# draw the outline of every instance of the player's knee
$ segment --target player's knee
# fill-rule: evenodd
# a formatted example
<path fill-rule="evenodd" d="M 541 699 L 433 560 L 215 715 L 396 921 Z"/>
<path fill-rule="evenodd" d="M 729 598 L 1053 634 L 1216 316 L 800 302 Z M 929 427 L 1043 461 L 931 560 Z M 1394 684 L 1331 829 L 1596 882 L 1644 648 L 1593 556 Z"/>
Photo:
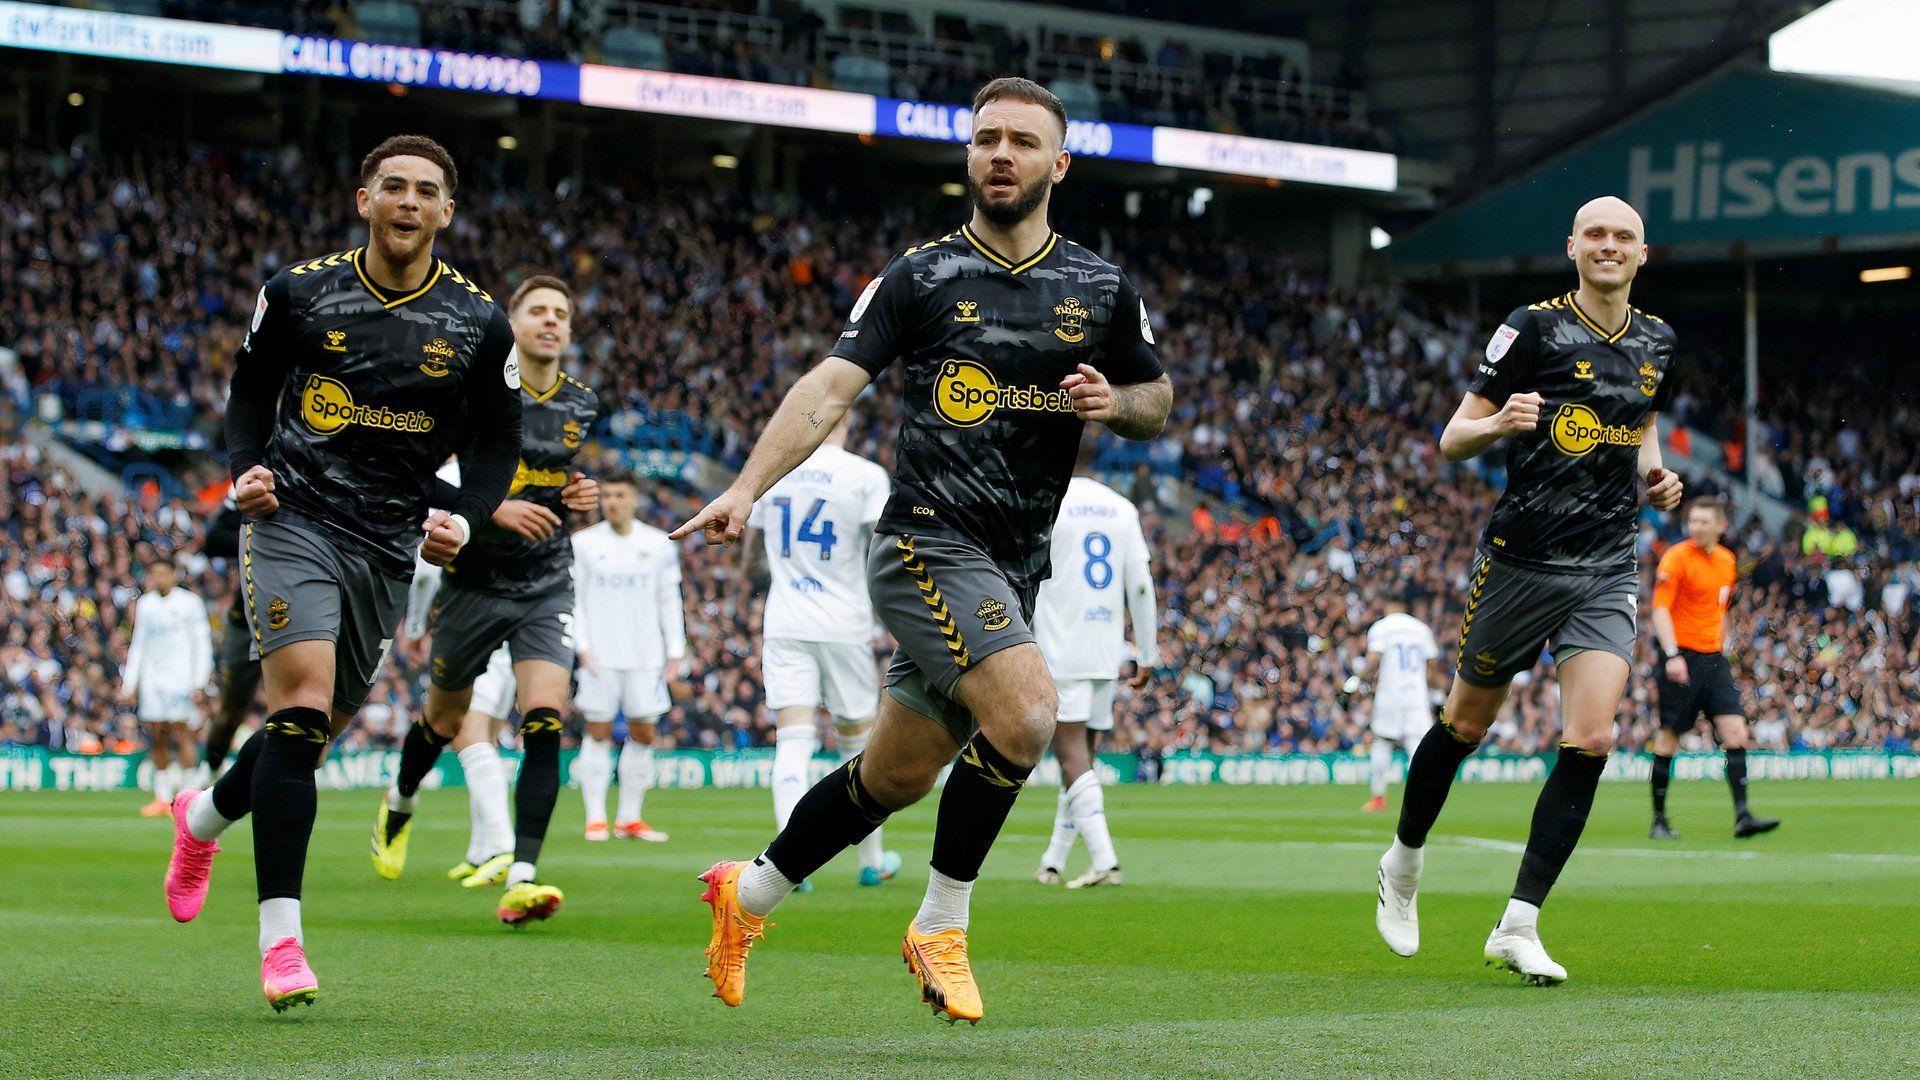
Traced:
<path fill-rule="evenodd" d="M 1562 746 L 1571 747 L 1592 756 L 1604 758 L 1609 755 L 1613 747 L 1611 734 L 1576 735 L 1569 734 L 1560 741 Z"/>
<path fill-rule="evenodd" d="M 1041 680 L 1015 690 L 988 736 L 990 740 L 1008 760 L 1024 768 L 1032 768 L 1038 764 L 1052 740 L 1058 713 L 1057 695 L 1050 681 Z"/>
<path fill-rule="evenodd" d="M 918 802 L 931 792 L 938 777 L 940 765 L 936 764 L 929 768 L 895 765 L 884 768 L 862 768 L 859 775 L 862 786 L 882 806 L 890 812 L 896 812 Z"/>

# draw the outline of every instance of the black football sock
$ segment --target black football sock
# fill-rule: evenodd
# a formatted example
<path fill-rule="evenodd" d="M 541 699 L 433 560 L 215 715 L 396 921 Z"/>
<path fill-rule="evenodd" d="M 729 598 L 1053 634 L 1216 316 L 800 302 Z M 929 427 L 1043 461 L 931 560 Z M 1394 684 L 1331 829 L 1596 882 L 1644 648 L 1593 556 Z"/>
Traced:
<path fill-rule="evenodd" d="M 531 865 L 537 863 L 556 803 L 560 786 L 560 759 L 561 723 L 557 709 L 542 707 L 530 710 L 522 717 L 521 736 L 523 757 L 515 789 L 515 861 Z"/>
<path fill-rule="evenodd" d="M 977 878 L 985 858 L 1003 826 L 1031 771 L 1011 763 L 989 743 L 983 733 L 977 733 L 954 762 L 939 804 L 931 862 L 933 869 L 955 881 L 970 882 Z"/>
<path fill-rule="evenodd" d="M 253 826 L 258 899 L 300 898 L 307 850 L 317 810 L 315 774 L 331 734 L 329 715 L 319 710 L 299 707 L 280 710 L 267 718 L 253 780 Z"/>
<path fill-rule="evenodd" d="M 1746 751 L 1742 749 L 1725 750 L 1726 764 L 1726 777 L 1731 790 L 1737 817 L 1749 816 L 1747 783 L 1748 779 Z"/>
<path fill-rule="evenodd" d="M 1652 758 L 1651 789 L 1654 816 L 1658 819 L 1664 819 L 1674 757 L 1670 755 L 1660 755 L 1656 753 Z"/>
<path fill-rule="evenodd" d="M 1410 758 L 1404 788 L 1402 807 L 1396 833 L 1401 843 L 1410 848 L 1423 848 L 1429 832 L 1441 812 L 1461 763 L 1478 748 L 1479 743 L 1466 741 L 1446 721 L 1443 712 L 1440 719 L 1425 735 Z"/>
<path fill-rule="evenodd" d="M 840 852 L 863 839 L 886 820 L 892 811 L 882 806 L 867 789 L 859 776 L 864 755 L 856 755 L 810 788 L 795 806 L 786 826 L 766 849 L 765 856 L 788 881 L 803 882 Z"/>
<path fill-rule="evenodd" d="M 423 720 L 416 720 L 410 726 L 403 741 L 400 764 L 395 782 L 395 789 L 402 798 L 411 799 L 416 795 L 424 778 L 438 760 L 444 746 L 451 741 L 439 735 Z M 414 814 L 412 810 L 395 810 L 389 807 L 386 824 L 386 841 L 391 843 Z"/>
<path fill-rule="evenodd" d="M 203 755 L 211 775 L 217 775 L 232 749 L 232 741 L 244 713 L 240 716 L 227 717 L 224 709 L 215 714 L 212 720 Z"/>
<path fill-rule="evenodd" d="M 1592 754 L 1564 743 L 1559 750 L 1557 761 L 1536 802 L 1530 833 L 1512 898 L 1541 907 L 1578 842 L 1588 818 L 1608 756 Z"/>
<path fill-rule="evenodd" d="M 215 782 L 211 788 L 214 810 L 229 821 L 236 821 L 248 815 L 253 807 L 253 781 L 265 734 L 263 729 L 255 731 L 239 750 L 232 768 Z"/>

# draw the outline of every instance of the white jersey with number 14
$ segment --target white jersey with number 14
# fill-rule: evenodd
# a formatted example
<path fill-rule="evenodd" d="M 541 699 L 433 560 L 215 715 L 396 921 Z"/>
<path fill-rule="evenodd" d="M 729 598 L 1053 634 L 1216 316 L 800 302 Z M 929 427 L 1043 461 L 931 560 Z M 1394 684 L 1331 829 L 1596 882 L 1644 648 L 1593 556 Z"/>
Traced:
<path fill-rule="evenodd" d="M 890 493 L 890 479 L 883 467 L 840 448 L 823 445 L 770 489 L 752 508 L 748 525 L 762 531 L 771 577 L 764 618 L 764 637 L 832 643 L 866 644 L 872 636 L 873 615 L 867 589 L 864 532 L 879 520 Z"/>

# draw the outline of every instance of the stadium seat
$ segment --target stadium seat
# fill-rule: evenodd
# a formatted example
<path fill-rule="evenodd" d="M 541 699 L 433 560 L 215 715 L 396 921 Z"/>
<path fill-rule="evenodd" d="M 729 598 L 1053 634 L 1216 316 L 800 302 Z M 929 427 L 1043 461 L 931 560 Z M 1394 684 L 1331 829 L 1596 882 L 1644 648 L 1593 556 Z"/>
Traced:
<path fill-rule="evenodd" d="M 835 57 L 832 65 L 833 81 L 836 87 L 844 91 L 882 96 L 890 96 L 892 92 L 892 74 L 886 63 L 873 57 L 851 54 L 843 54 Z"/>
<path fill-rule="evenodd" d="M 1048 88 L 1059 97 L 1069 116 L 1076 119 L 1099 119 L 1102 115 L 1101 99 L 1097 90 L 1088 83 L 1078 80 L 1063 79 L 1051 83 Z"/>
<path fill-rule="evenodd" d="M 604 63 L 615 66 L 656 70 L 669 70 L 665 44 L 656 33 L 629 26 L 612 29 L 601 39 L 601 51 Z"/>
<path fill-rule="evenodd" d="M 418 45 L 420 41 L 420 13 L 416 7 L 394 0 L 370 0 L 356 8 L 354 13 L 362 39 L 399 45 Z"/>

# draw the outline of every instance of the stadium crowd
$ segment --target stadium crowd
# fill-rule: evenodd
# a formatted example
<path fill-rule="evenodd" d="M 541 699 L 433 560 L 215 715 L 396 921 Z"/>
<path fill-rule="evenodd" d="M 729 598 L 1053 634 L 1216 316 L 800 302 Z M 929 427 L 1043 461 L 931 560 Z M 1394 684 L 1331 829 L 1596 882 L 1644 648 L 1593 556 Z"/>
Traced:
<path fill-rule="evenodd" d="M 1385 131 L 1355 118 L 1339 94 L 1308 85 L 1301 71 L 1284 55 L 1208 53 L 1173 37 L 1155 41 L 1055 34 L 1048 55 L 1021 29 L 1003 27 L 994 19 L 938 21 L 933 37 L 902 15 L 885 13 L 839 11 L 840 26 L 831 25 L 819 8 L 793 0 L 777 0 L 764 15 L 754 0 L 682 0 L 664 4 L 598 0 L 303 0 L 274 6 L 231 0 L 156 0 L 156 14 L 205 22 L 261 26 L 290 32 L 531 59 L 657 68 L 684 74 L 864 92 L 915 100 L 964 103 L 984 80 L 1004 74 L 1023 74 L 1051 83 L 1062 77 L 1082 81 L 1097 98 L 1097 119 L 1221 131 L 1367 149 L 1389 149 Z M 836 59 L 868 55 L 893 62 L 841 72 Z M 622 32 L 646 34 L 638 47 Z"/>
<path fill-rule="evenodd" d="M 1177 750 L 1347 752 L 1363 746 L 1368 703 L 1343 691 L 1383 601 L 1401 597 L 1451 645 L 1478 531 L 1501 480 L 1498 461 L 1446 464 L 1435 442 L 1484 330 L 1396 293 L 1338 294 L 1282 259 L 1180 230 L 1131 226 L 1096 235 L 1140 286 L 1179 395 L 1168 433 L 1138 458 L 1115 452 L 1115 484 L 1144 506 L 1161 601 L 1164 669 L 1148 691 L 1122 694 L 1116 745 L 1158 754 Z M 205 548 L 203 521 L 223 493 L 222 471 L 208 454 L 174 454 L 173 482 L 139 481 L 125 495 L 94 499 L 22 435 L 29 418 L 104 417 L 112 430 L 169 426 L 216 445 L 228 365 L 257 287 L 282 262 L 355 244 L 348 189 L 291 151 L 264 156 L 203 153 L 178 163 L 0 153 L 0 719 L 0 740 L 90 751 L 140 746 L 129 708 L 116 697 L 126 612 L 154 558 L 177 557 L 223 630 L 231 559 Z M 610 416 L 595 447 L 600 468 L 654 448 L 688 445 L 736 465 L 786 385 L 831 343 L 859 288 L 902 246 L 926 238 L 927 222 L 828 207 L 783 211 L 715 195 L 685 203 L 599 191 L 530 204 L 466 190 L 442 255 L 501 297 L 526 273 L 562 271 L 578 289 L 577 345 L 568 370 L 600 391 Z M 1910 745 L 1920 727 L 1919 616 L 1910 594 L 1920 470 L 1897 401 L 1829 427 L 1817 393 L 1771 401 L 1775 429 L 1835 434 L 1781 438 L 1775 455 L 1806 509 L 1777 533 L 1751 521 L 1729 535 L 1746 571 L 1729 638 L 1763 747 Z M 683 547 L 690 647 L 662 733 L 669 745 L 749 746 L 769 743 L 772 723 L 758 690 L 758 589 L 738 550 Z M 419 646 L 404 642 L 345 745 L 394 745 L 424 698 Z M 1502 751 L 1550 751 L 1558 731 L 1550 663 L 1518 687 L 1493 739 Z M 889 374 L 862 400 L 853 448 L 888 465 L 899 378 Z M 1654 731 L 1650 650 L 1645 650 L 1620 726 L 1623 746 L 1640 746 Z M 694 510 L 699 484 L 666 468 L 647 515 L 667 528 Z M 1649 511 L 1641 530 L 1647 566 L 1675 530 Z M 1709 415 L 1710 381 L 1703 378 L 1669 421 Z M 1831 539 L 1843 525 L 1857 538 L 1853 549 Z"/>

